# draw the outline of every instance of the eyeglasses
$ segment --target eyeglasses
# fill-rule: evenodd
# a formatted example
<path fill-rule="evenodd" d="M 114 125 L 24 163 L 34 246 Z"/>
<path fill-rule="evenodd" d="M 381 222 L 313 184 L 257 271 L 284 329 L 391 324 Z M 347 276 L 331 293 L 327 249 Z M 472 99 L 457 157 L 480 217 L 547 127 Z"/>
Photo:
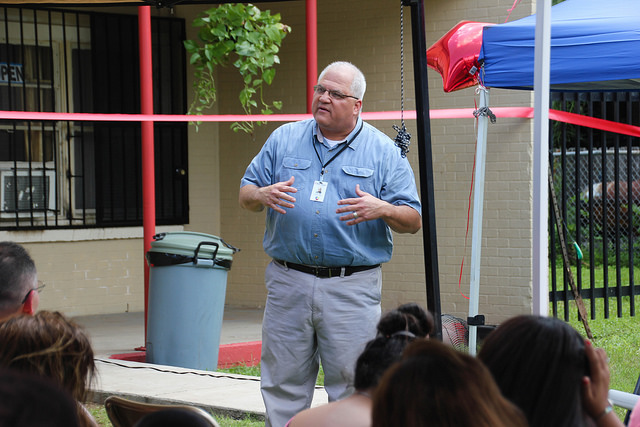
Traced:
<path fill-rule="evenodd" d="M 22 304 L 24 304 L 27 300 L 31 292 L 35 291 L 39 293 L 41 292 L 41 291 L 45 286 L 44 282 L 38 281 L 38 286 L 28 291 L 21 303 Z"/>
<path fill-rule="evenodd" d="M 334 99 L 335 100 L 342 100 L 348 97 L 358 100 L 360 99 L 354 96 L 345 94 L 339 91 L 327 89 L 321 85 L 315 85 L 314 90 L 317 95 L 322 95 L 326 92 L 328 92 L 330 98 Z"/>

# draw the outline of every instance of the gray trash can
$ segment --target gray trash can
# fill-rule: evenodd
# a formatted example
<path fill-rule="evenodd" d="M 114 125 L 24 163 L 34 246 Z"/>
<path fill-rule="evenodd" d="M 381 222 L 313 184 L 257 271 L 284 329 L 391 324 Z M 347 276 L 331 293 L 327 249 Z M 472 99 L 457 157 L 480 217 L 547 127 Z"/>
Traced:
<path fill-rule="evenodd" d="M 216 236 L 193 232 L 169 232 L 156 235 L 146 256 L 150 269 L 147 321 L 146 354 L 146 361 L 150 363 L 213 371 L 217 369 L 219 345 L 225 301 L 227 272 L 231 267 L 233 254 L 239 250 L 228 244 Z"/>

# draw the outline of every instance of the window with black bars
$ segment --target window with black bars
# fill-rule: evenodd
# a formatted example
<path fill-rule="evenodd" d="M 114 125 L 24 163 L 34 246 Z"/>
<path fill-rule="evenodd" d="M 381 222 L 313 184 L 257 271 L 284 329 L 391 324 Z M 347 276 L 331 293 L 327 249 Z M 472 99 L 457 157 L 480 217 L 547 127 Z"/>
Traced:
<path fill-rule="evenodd" d="M 142 224 L 141 131 L 138 122 L 40 121 L 0 120 L 0 229 L 133 226 Z M 136 114 L 140 112 L 140 89 L 137 16 L 25 8 L 0 7 L 0 110 L 88 113 L 125 113 Z M 155 123 L 156 224 L 184 224 L 188 222 L 187 123 Z M 154 112 L 162 114 L 185 114 L 186 108 L 185 71 L 186 60 L 182 42 L 185 38 L 185 20 L 173 18 L 152 18 Z"/>

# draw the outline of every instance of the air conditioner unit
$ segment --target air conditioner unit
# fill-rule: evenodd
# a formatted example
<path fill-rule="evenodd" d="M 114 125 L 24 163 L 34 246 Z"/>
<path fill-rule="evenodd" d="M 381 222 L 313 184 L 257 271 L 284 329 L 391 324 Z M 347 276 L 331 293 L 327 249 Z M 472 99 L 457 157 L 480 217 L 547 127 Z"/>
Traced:
<path fill-rule="evenodd" d="M 51 215 L 55 209 L 55 170 L 41 170 L 4 170 L 0 171 L 0 196 L 2 203 L 1 212 L 3 216 L 13 216 L 17 213 L 21 216 L 43 216 L 48 210 Z"/>

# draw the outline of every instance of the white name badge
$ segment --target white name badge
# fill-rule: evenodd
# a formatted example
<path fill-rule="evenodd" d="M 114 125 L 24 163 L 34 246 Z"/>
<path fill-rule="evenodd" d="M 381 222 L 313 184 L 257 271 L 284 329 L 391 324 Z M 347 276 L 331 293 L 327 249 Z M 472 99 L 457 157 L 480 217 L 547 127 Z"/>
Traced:
<path fill-rule="evenodd" d="M 324 201 L 325 195 L 327 190 L 328 184 L 327 182 L 319 181 L 315 181 L 312 190 L 310 199 L 311 201 L 322 202 Z"/>

